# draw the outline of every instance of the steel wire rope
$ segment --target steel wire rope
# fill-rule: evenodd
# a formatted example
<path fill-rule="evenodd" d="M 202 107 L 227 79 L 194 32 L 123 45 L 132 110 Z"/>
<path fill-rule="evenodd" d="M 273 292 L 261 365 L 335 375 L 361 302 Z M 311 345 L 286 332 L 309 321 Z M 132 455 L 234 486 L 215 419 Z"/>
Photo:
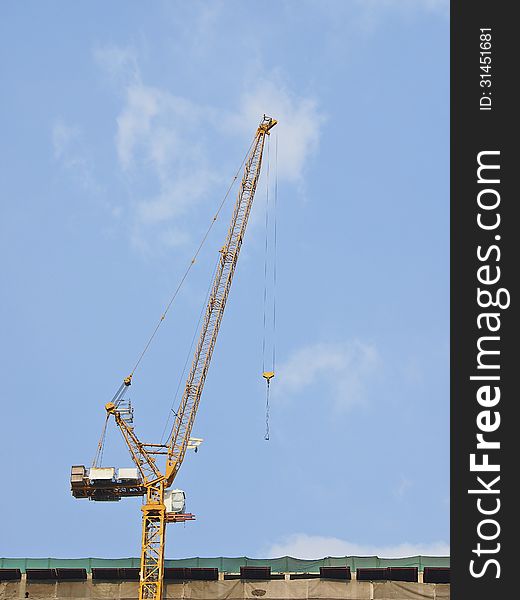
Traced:
<path fill-rule="evenodd" d="M 92 467 L 101 466 L 102 463 L 104 447 L 106 439 L 107 426 L 109 418 L 109 413 L 107 413 L 95 454 L 94 458 L 92 462 Z M 113 398 L 111 402 L 117 405 L 121 402 L 125 394 L 127 387 L 123 381 Z"/>
<path fill-rule="evenodd" d="M 264 260 L 264 280 L 263 303 L 263 328 L 262 351 L 262 373 L 266 372 L 265 364 L 266 344 L 267 316 L 267 280 L 269 251 L 269 186 L 270 164 L 270 148 L 269 137 L 267 143 L 267 159 L 266 182 L 266 197 L 265 220 L 265 237 Z"/>
<path fill-rule="evenodd" d="M 269 399 L 270 393 L 270 382 L 271 381 L 267 380 L 266 403 L 266 418 L 265 416 L 266 430 L 264 436 L 265 441 L 269 441 L 270 437 L 270 425 L 269 425 L 270 407 Z"/>
<path fill-rule="evenodd" d="M 272 342 L 272 373 L 276 373 L 276 294 L 277 272 L 277 206 L 278 184 L 278 136 L 276 132 L 275 137 L 275 184 L 273 206 L 273 288 L 272 295 L 273 299 L 272 332 L 273 337 Z M 270 377 L 267 380 L 266 405 L 266 430 L 264 438 L 267 442 L 270 438 Z"/>
<path fill-rule="evenodd" d="M 109 415 L 108 412 L 105 421 L 104 431 L 102 435 L 103 439 L 103 441 L 100 449 L 99 462 L 99 466 L 102 467 L 103 462 L 103 458 L 105 446 L 106 436 L 108 423 L 109 419 L 108 420 Z"/>
<path fill-rule="evenodd" d="M 92 468 L 97 466 L 101 466 L 102 462 L 103 449 L 105 442 L 107 426 L 109 418 L 109 413 L 107 413 L 105 419 L 104 425 L 103 426 L 101 435 L 98 443 L 96 453 L 92 462 Z"/>
<path fill-rule="evenodd" d="M 265 229 L 265 248 L 264 271 L 263 322 L 262 361 L 263 369 L 263 375 L 266 380 L 266 389 L 265 430 L 264 439 L 269 441 L 270 435 L 269 427 L 270 407 L 270 384 L 275 372 L 275 349 L 274 326 L 275 322 L 274 303 L 275 297 L 273 294 L 275 285 L 271 294 L 273 303 L 273 316 L 271 321 L 273 328 L 271 340 L 272 348 L 272 358 L 270 371 L 266 373 L 266 365 L 268 306 L 268 275 L 270 258 L 273 253 L 270 249 L 269 238 L 270 238 L 269 217 L 271 209 L 269 192 L 271 183 L 270 178 L 271 163 L 270 156 L 270 142 L 268 139 L 267 152 L 267 163 L 266 206 Z M 274 282 L 276 277 L 275 267 L 273 263 L 273 272 Z M 276 157 L 275 159 L 275 168 L 276 166 Z M 274 260 L 276 255 L 273 254 Z"/>
<path fill-rule="evenodd" d="M 121 385 L 111 401 L 118 407 L 133 376 L 150 346 L 167 314 L 192 268 L 196 260 L 223 208 L 235 183 L 238 178 L 256 140 L 257 136 L 256 133 L 222 200 L 193 257 L 190 262 L 171 298 L 162 314 L 130 374 Z M 102 457 L 106 436 L 107 424 L 109 415 L 107 414 L 102 430 L 94 460 L 93 465 Z"/>
<path fill-rule="evenodd" d="M 218 208 L 196 251 L 164 311 L 133 368 L 129 376 L 131 378 L 137 369 L 160 327 L 194 264 L 216 221 L 245 163 L 257 136 L 255 135 L 237 171 L 234 176 L 232 181 L 227 190 L 225 195 Z"/>
<path fill-rule="evenodd" d="M 275 138 L 275 180 L 273 218 L 274 223 L 273 226 L 274 230 L 273 251 L 273 338 L 272 361 L 273 372 L 276 372 L 276 305 L 277 271 L 277 207 L 278 185 L 278 135 L 276 131 Z"/>

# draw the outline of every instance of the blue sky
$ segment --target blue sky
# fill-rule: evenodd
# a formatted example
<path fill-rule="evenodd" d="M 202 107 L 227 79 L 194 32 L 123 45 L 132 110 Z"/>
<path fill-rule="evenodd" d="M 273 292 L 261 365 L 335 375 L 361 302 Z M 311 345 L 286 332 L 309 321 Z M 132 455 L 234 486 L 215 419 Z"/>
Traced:
<path fill-rule="evenodd" d="M 1 361 L 1 513 L 0 556 L 139 556 L 140 500 L 108 504 L 74 500 L 69 493 L 69 465 L 91 462 L 104 418 L 104 406 L 133 365 L 218 206 L 264 112 L 277 118 L 278 161 L 277 252 L 277 374 L 272 384 L 270 442 L 264 440 L 265 384 L 261 377 L 266 185 L 264 171 L 194 430 L 204 441 L 199 453 L 188 455 L 176 483 L 185 491 L 196 522 L 168 528 L 167 557 L 377 554 L 391 556 L 449 552 L 449 211 L 449 27 L 447 2 L 436 0 L 390 0 L 229 2 L 37 2 L 4 2 L 0 9 L 1 151 L 2 190 L 0 238 L 2 260 Z M 135 376 L 130 395 L 135 408 L 135 429 L 145 441 L 160 440 L 232 208 L 228 202 L 187 282 Z M 132 466 L 121 439 L 113 428 L 109 432 L 104 461 L 113 466 Z M 275 173 L 273 130 L 271 145 L 271 184 Z"/>

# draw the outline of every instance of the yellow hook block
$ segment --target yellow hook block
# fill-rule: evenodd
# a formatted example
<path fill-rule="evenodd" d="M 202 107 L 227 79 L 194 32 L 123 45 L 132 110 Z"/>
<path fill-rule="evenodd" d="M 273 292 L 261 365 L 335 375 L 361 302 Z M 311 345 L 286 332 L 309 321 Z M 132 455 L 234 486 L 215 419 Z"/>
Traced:
<path fill-rule="evenodd" d="M 263 372 L 262 376 L 269 382 L 274 376 L 276 374 L 272 371 L 268 372 Z"/>

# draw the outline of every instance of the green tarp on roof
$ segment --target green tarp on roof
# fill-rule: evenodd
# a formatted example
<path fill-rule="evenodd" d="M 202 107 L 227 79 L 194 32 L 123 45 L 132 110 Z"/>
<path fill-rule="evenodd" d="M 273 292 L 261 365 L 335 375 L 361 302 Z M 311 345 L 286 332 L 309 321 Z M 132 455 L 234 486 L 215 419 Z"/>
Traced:
<path fill-rule="evenodd" d="M 395 566 L 418 567 L 421 572 L 425 566 L 449 567 L 450 563 L 450 557 L 426 556 L 416 556 L 400 558 L 380 558 L 376 556 L 362 557 L 327 557 L 315 560 L 298 559 L 287 556 L 278 558 L 266 559 L 242 557 L 226 557 L 206 558 L 198 557 L 168 560 L 164 561 L 166 567 L 211 567 L 227 573 L 240 573 L 240 566 L 270 566 L 272 572 L 277 573 L 288 572 L 299 573 L 318 573 L 321 566 L 349 566 L 353 572 L 358 568 L 369 568 Z M 94 568 L 139 568 L 140 564 L 139 558 L 123 558 L 115 559 L 93 558 L 63 559 L 49 558 L 0 558 L 0 569 L 19 569 L 22 573 L 29 569 L 72 568 L 84 568 L 89 572 Z"/>

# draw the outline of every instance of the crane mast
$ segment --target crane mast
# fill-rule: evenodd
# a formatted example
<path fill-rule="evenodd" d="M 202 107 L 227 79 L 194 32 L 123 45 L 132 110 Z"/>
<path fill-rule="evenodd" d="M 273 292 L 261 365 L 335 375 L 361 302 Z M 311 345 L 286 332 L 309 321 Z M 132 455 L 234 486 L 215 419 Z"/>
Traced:
<path fill-rule="evenodd" d="M 163 594 L 165 529 L 167 522 L 177 522 L 194 518 L 191 514 L 183 515 L 167 512 L 165 504 L 165 492 L 172 484 L 181 466 L 190 443 L 190 437 L 232 282 L 249 217 L 260 173 L 266 137 L 278 121 L 264 115 L 245 162 L 244 170 L 225 243 L 220 250 L 220 255 L 192 363 L 174 423 L 166 444 L 149 444 L 141 442 L 133 431 L 130 407 L 123 399 L 125 389 L 131 384 L 131 376 L 127 377 L 113 400 L 106 405 L 107 417 L 113 416 L 140 474 L 142 484 L 132 487 L 125 487 L 120 483 L 110 490 L 105 486 L 102 498 L 97 487 L 82 473 L 74 484 L 74 469 L 81 469 L 85 472 L 84 467 L 73 467 L 72 492 L 76 497 L 89 497 L 93 499 L 119 499 L 123 496 L 144 495 L 145 500 L 142 506 L 142 533 L 139 599 L 161 600 Z M 163 474 L 156 463 L 155 455 L 164 455 L 166 459 L 165 470 Z M 113 494 L 111 498 L 104 497 L 109 493 Z"/>

